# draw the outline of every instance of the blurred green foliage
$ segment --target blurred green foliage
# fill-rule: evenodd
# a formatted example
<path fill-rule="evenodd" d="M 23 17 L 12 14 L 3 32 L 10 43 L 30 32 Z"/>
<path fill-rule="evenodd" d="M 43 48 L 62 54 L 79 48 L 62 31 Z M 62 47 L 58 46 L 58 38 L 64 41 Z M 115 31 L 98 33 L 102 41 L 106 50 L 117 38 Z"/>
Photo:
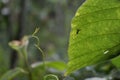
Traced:
<path fill-rule="evenodd" d="M 80 80 L 78 79 L 84 80 L 85 78 L 94 77 L 94 76 L 99 77 L 113 76 L 116 78 L 115 73 L 120 71 L 118 71 L 115 67 L 109 68 L 111 67 L 107 67 L 108 69 L 101 69 L 101 67 L 94 66 L 86 68 L 84 68 L 70 75 L 72 77 L 67 77 L 65 78 L 63 74 L 64 74 L 65 70 L 62 69 L 67 65 L 63 64 L 68 61 L 67 51 L 69 35 L 72 17 L 73 17 L 77 9 L 85 0 L 0 0 L 0 77 L 4 75 L 7 71 L 11 70 L 11 61 L 15 58 L 20 59 L 17 57 L 11 57 L 12 55 L 13 50 L 8 46 L 8 43 L 13 40 L 19 40 L 25 35 L 31 35 L 34 31 L 36 27 L 39 27 L 40 29 L 39 33 L 37 33 L 38 38 L 39 36 L 40 42 L 40 46 L 44 52 L 46 56 L 45 60 L 47 61 L 47 68 L 45 71 L 43 67 L 40 67 L 40 64 L 43 62 L 41 52 L 33 45 L 37 42 L 36 41 L 35 39 L 30 39 L 30 43 L 28 47 L 28 55 L 29 65 L 32 65 L 36 63 L 39 64 L 35 69 L 32 69 L 32 72 L 33 80 L 43 80 L 43 76 L 47 74 L 52 74 L 57 75 L 60 80 L 73 80 L 75 77 L 75 80 Z M 14 79 L 19 80 L 27 80 L 28 78 L 26 74 L 20 74 Z M 103 63 L 102 67 L 112 65 L 109 61 L 108 64 L 104 63 Z M 17 62 L 14 64 L 17 68 L 18 67 Z M 23 1 L 25 4 L 20 3 Z M 59 65 L 64 65 L 60 67 Z M 57 69 L 61 69 L 62 70 L 57 70 Z M 108 73 L 106 73 L 106 70 L 107 70 Z"/>
<path fill-rule="evenodd" d="M 8 45 L 8 43 L 12 40 L 20 39 L 25 35 L 27 35 L 32 34 L 32 33 L 36 27 L 39 27 L 40 29 L 39 33 L 37 33 L 38 36 L 40 40 L 40 46 L 43 50 L 46 56 L 46 61 L 53 61 L 56 63 L 54 64 L 50 64 L 47 66 L 51 66 L 59 67 L 59 69 L 63 69 L 65 67 L 61 67 L 57 64 L 63 65 L 62 64 L 64 63 L 59 63 L 60 62 L 67 62 L 67 50 L 68 42 L 70 27 L 71 20 L 74 15 L 75 11 L 76 11 L 78 6 L 80 6 L 84 0 L 82 1 L 76 0 L 78 1 L 72 1 L 71 3 L 71 0 L 0 0 L 0 76 L 1 76 L 10 69 L 11 64 L 11 60 L 12 50 Z M 42 62 L 42 56 L 40 52 L 34 45 L 36 42 L 36 40 L 34 39 L 30 39 L 30 43 L 28 47 L 28 52 L 29 64 L 31 64 L 37 62 Z M 33 70 L 33 72 L 34 80 L 40 79 L 39 78 L 43 77 L 43 75 L 51 73 L 55 73 L 56 74 L 61 78 L 63 77 L 63 70 L 59 71 L 57 71 L 53 68 L 47 68 L 46 72 L 43 68 L 40 67 L 40 68 Z M 22 74 L 15 78 L 19 80 L 19 78 L 23 80 L 27 78 Z M 19 31 L 20 27 L 22 31 L 21 32 L 23 33 L 19 33 Z M 20 14 L 24 14 L 21 16 L 20 18 Z M 23 4 L 22 5 L 22 1 L 25 3 Z M 18 36 L 19 34 L 23 36 Z M 60 61 L 58 63 L 56 61 Z M 22 25 L 23 27 L 19 26 Z M 22 19 L 22 21 L 19 20 Z"/>

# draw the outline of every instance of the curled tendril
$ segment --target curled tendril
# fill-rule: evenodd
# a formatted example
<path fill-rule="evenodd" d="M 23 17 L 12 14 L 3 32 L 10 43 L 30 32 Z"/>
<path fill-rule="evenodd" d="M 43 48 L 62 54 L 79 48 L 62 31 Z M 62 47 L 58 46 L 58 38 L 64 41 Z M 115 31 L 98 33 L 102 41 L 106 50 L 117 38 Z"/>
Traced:
<path fill-rule="evenodd" d="M 49 75 L 44 76 L 44 80 L 59 80 L 57 76 L 52 74 L 47 74 Z"/>
<path fill-rule="evenodd" d="M 37 35 L 36 37 L 36 35 L 40 29 L 38 28 L 36 28 L 32 35 L 29 37 L 36 39 L 37 40 L 37 44 L 36 42 L 35 47 L 42 53 L 43 59 L 44 69 L 45 67 L 45 55 L 43 51 L 39 46 L 40 45 L 40 41 L 38 37 Z"/>
<path fill-rule="evenodd" d="M 35 44 L 35 47 L 42 53 L 43 59 L 44 68 L 46 69 L 45 60 L 45 55 L 43 51 L 39 46 Z"/>

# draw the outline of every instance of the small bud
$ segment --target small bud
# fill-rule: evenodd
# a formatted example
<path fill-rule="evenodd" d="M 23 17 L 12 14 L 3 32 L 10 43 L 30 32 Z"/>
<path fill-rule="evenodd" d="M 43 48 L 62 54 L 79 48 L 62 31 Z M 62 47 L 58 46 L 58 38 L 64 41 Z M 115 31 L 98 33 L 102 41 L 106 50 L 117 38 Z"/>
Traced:
<path fill-rule="evenodd" d="M 21 47 L 21 42 L 16 40 L 9 42 L 9 46 L 14 49 L 17 50 L 19 50 Z"/>
<path fill-rule="evenodd" d="M 23 40 L 17 41 L 19 40 L 14 40 L 10 42 L 9 41 L 9 46 L 14 49 L 16 50 L 20 50 L 20 49 L 28 46 L 29 39 L 28 41 L 29 37 L 27 36 L 25 36 L 21 39 Z"/>

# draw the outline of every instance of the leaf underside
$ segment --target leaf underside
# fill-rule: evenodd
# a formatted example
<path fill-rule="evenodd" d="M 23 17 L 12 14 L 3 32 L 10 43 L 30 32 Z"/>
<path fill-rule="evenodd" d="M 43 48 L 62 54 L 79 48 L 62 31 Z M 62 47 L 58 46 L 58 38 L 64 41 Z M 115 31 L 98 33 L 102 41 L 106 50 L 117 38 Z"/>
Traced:
<path fill-rule="evenodd" d="M 96 63 L 111 59 L 119 55 L 120 49 L 120 0 L 86 0 L 82 6 L 80 7 L 76 13 L 76 14 L 72 21 L 72 26 L 70 36 L 69 47 L 68 52 L 69 58 L 68 67 L 66 72 L 65 75 L 67 75 L 73 72 L 74 71 L 89 65 L 97 64 Z"/>

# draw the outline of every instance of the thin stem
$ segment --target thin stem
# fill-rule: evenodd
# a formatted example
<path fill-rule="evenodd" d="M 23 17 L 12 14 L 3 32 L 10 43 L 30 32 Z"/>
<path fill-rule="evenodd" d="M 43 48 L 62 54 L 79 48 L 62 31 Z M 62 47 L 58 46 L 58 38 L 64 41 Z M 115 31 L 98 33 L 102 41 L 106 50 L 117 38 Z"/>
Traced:
<path fill-rule="evenodd" d="M 29 66 L 27 53 L 27 49 L 28 48 L 24 47 L 18 51 L 20 56 L 22 59 L 22 63 L 25 62 L 25 67 L 28 73 L 28 76 L 29 80 L 32 80 L 32 74 L 31 67 Z"/>
<path fill-rule="evenodd" d="M 23 50 L 23 56 L 25 61 L 25 65 L 28 72 L 28 74 L 29 80 L 32 80 L 32 73 L 31 69 L 29 65 L 27 54 L 27 50 L 26 46 Z"/>
<path fill-rule="evenodd" d="M 35 44 L 35 47 L 41 52 L 43 57 L 43 62 L 44 68 L 46 71 L 45 59 L 45 55 L 43 51 L 39 46 L 40 42 L 39 44 L 40 41 L 38 37 L 34 35 L 39 31 L 39 29 L 38 27 L 35 31 L 30 37 L 35 38 L 37 40 L 37 44 Z"/>
<path fill-rule="evenodd" d="M 43 62 L 44 68 L 46 71 L 45 59 L 45 55 L 43 51 L 39 46 L 35 44 L 35 47 L 39 49 L 38 50 L 42 53 L 43 58 Z"/>
<path fill-rule="evenodd" d="M 37 40 L 37 44 L 35 45 L 39 45 L 40 43 L 40 41 L 38 37 L 33 35 L 31 37 L 36 39 Z M 42 50 L 42 52 L 43 52 L 43 51 Z"/>

